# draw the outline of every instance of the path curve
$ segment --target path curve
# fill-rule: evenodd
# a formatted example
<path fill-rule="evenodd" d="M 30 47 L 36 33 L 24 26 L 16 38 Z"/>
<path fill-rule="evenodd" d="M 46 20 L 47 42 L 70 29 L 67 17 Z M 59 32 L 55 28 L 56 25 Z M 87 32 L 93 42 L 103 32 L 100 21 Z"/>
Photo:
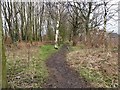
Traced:
<path fill-rule="evenodd" d="M 65 61 L 66 57 L 67 49 L 67 45 L 63 45 L 65 46 L 62 46 L 60 50 L 49 58 L 46 63 L 47 66 L 49 71 L 50 76 L 43 86 L 43 88 L 85 88 L 90 86 L 90 84 L 89 84 L 84 80 L 81 78 L 80 77 L 78 73 L 74 70 L 70 68 L 69 67 L 67 64 L 66 59 Z"/>

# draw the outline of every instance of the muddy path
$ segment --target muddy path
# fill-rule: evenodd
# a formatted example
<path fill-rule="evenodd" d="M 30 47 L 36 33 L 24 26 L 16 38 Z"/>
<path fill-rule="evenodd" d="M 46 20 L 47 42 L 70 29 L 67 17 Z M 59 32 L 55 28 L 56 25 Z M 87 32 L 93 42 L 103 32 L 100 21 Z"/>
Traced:
<path fill-rule="evenodd" d="M 67 47 L 65 44 L 58 52 L 53 55 L 47 60 L 46 64 L 48 68 L 49 72 L 50 75 L 48 79 L 43 86 L 43 88 L 85 88 L 90 86 L 90 84 L 87 84 L 89 83 L 84 80 L 85 79 L 80 78 L 79 74 L 74 70 L 70 68 L 69 67 L 67 64 L 66 59 L 65 61 L 67 52 Z"/>

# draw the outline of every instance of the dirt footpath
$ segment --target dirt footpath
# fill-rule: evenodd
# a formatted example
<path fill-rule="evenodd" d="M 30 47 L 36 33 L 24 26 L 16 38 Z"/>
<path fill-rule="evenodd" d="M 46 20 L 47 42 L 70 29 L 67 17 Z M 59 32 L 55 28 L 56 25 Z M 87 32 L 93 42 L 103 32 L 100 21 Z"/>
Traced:
<path fill-rule="evenodd" d="M 46 82 L 43 86 L 43 88 L 83 88 L 90 87 L 90 83 L 89 85 L 84 79 L 80 78 L 78 73 L 75 71 L 69 68 L 65 59 L 66 59 L 67 47 L 65 44 L 58 52 L 53 55 L 47 60 L 46 64 L 48 68 L 50 76 Z"/>

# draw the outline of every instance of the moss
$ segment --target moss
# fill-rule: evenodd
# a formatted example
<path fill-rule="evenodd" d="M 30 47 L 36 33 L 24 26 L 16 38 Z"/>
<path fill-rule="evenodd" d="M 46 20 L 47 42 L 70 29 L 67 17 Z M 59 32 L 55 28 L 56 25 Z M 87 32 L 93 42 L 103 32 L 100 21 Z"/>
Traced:
<path fill-rule="evenodd" d="M 0 88 L 2 87 L 2 73 L 1 73 L 2 71 L 1 69 L 2 69 L 2 65 L 1 64 L 2 63 L 2 21 L 1 21 L 1 13 L 0 13 Z M 1 11 L 0 11 L 1 12 Z"/>

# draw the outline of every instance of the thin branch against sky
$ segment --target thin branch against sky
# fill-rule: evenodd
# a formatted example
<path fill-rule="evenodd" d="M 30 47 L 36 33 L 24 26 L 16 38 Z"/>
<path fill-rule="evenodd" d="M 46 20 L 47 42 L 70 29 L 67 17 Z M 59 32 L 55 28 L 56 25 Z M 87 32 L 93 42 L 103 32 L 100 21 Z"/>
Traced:
<path fill-rule="evenodd" d="M 108 21 L 107 27 L 107 31 L 113 31 L 113 29 L 116 34 L 118 31 L 118 19 L 117 21 L 118 17 L 118 13 L 116 13 L 112 18 L 112 19 Z M 102 1 L 100 0 L 44 0 L 46 2 L 54 2 L 61 1 L 61 2 L 65 1 L 68 2 L 66 1 L 75 2 L 81 2 L 83 1 L 88 2 L 92 2 L 90 1 L 99 3 Z M 117 10 L 118 8 L 118 4 L 119 0 L 104 0 L 106 1 L 110 1 L 110 3 L 108 3 L 108 8 L 111 7 L 111 10 Z M 43 2 L 43 0 L 2 0 L 4 2 L 11 2 L 9 1 L 14 2 Z"/>

